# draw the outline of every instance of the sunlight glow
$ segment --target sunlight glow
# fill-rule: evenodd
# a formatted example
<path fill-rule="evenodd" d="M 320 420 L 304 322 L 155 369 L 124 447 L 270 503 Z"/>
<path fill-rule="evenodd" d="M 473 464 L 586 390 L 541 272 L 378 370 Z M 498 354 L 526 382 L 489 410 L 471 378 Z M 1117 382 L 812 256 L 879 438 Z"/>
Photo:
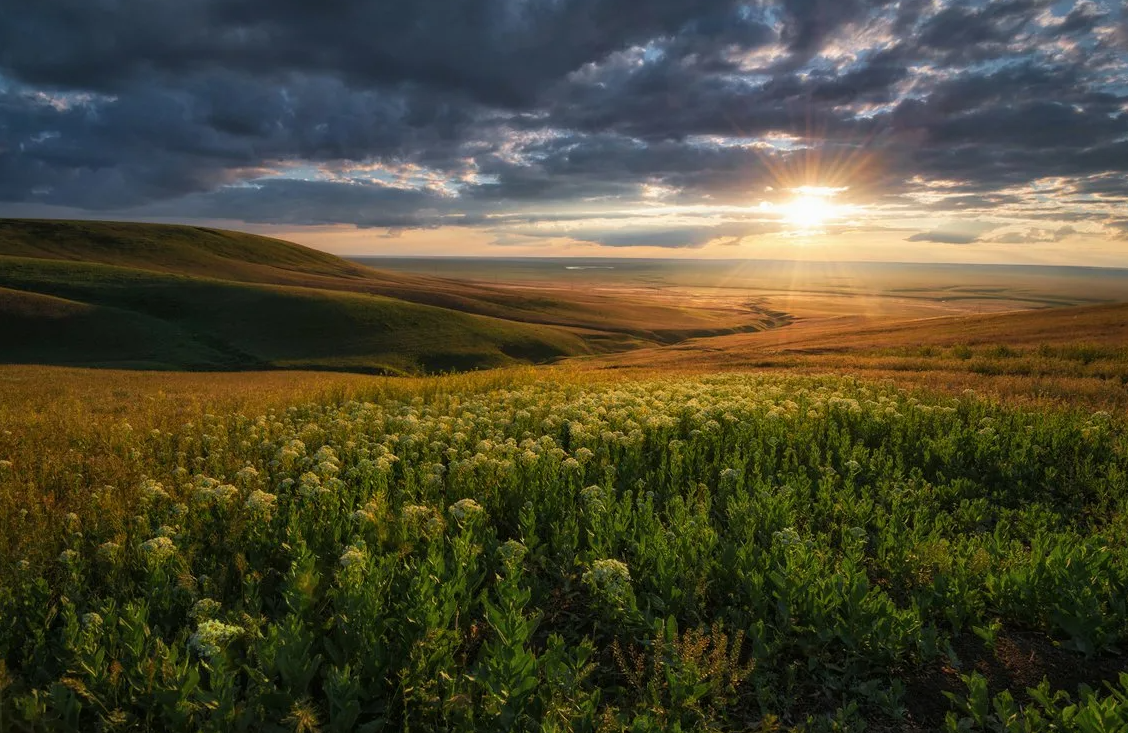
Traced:
<path fill-rule="evenodd" d="M 831 206 L 822 198 L 813 196 L 800 196 L 783 206 L 784 217 L 787 222 L 801 229 L 808 230 L 817 229 L 829 219 L 833 217 L 834 213 Z"/>
<path fill-rule="evenodd" d="M 841 208 L 830 202 L 830 198 L 844 189 L 839 188 L 802 186 L 792 190 L 797 194 L 792 200 L 780 207 L 784 220 L 800 231 L 808 232 L 817 230 L 829 220 L 839 217 L 842 213 Z"/>

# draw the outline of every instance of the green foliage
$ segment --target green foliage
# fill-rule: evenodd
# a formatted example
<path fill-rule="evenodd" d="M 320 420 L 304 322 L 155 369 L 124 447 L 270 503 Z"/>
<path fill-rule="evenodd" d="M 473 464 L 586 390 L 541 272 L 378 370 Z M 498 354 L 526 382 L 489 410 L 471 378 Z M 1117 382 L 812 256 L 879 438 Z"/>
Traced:
<path fill-rule="evenodd" d="M 1128 673 L 1121 673 L 1117 683 L 1108 682 L 1103 694 L 1083 686 L 1076 702 L 1064 691 L 1053 692 L 1045 681 L 1036 688 L 1026 691 L 1031 702 L 1020 706 L 1009 691 L 1003 691 L 993 696 L 989 694 L 986 678 L 977 673 L 961 676 L 968 691 L 967 696 L 945 693 L 952 701 L 956 710 L 947 714 L 944 729 L 950 733 L 970 733 L 975 730 L 996 733 L 1048 733 L 1052 731 L 1077 731 L 1081 733 L 1105 733 L 1128 730 Z"/>
<path fill-rule="evenodd" d="M 1127 449 L 1121 423 L 1108 415 L 1007 410 L 974 397 L 918 399 L 889 387 L 836 379 L 781 379 L 736 375 L 585 387 L 547 382 L 462 394 L 422 388 L 416 397 L 309 404 L 259 415 L 215 414 L 175 431 L 119 432 L 104 446 L 144 477 L 131 487 L 86 487 L 105 510 L 67 516 L 32 555 L 0 560 L 0 728 L 15 730 L 764 730 L 851 731 L 900 724 L 922 694 L 944 703 L 939 689 L 908 691 L 911 678 L 952 663 L 962 640 L 997 650 L 1017 631 L 1055 640 L 1080 666 L 1128 643 Z M 1106 691 L 989 690 L 985 679 L 971 673 L 966 696 L 954 695 L 946 725 L 956 731 L 1122 730 L 1128 678 Z M 11 464 L 0 475 L 0 491 L 30 482 L 35 467 Z"/>
<path fill-rule="evenodd" d="M 237 282 L 94 263 L 0 256 L 0 314 L 8 329 L 0 353 L 7 362 L 50 363 L 159 368 L 330 368 L 389 373 L 446 371 L 539 361 L 589 351 L 580 337 L 561 329 L 491 318 L 375 295 L 321 289 Z"/>

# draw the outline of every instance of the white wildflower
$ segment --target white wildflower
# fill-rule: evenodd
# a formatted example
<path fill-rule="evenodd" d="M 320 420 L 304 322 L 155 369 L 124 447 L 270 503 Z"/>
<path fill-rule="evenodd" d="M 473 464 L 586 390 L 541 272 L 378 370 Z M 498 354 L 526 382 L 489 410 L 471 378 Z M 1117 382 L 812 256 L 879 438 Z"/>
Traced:
<path fill-rule="evenodd" d="M 510 567 L 516 567 L 522 562 L 527 553 L 527 547 L 522 543 L 514 539 L 509 539 L 498 548 L 498 555 L 503 565 Z"/>
<path fill-rule="evenodd" d="M 199 621 L 216 618 L 221 608 L 221 604 L 216 600 L 209 598 L 204 598 L 199 600 L 193 605 L 188 614 L 190 617 Z"/>
<path fill-rule="evenodd" d="M 173 541 L 169 537 L 161 535 L 153 538 L 142 543 L 140 548 L 143 555 L 152 562 L 159 563 L 173 556 L 176 551 L 176 547 Z"/>
<path fill-rule="evenodd" d="M 456 502 L 449 507 L 448 511 L 453 518 L 460 523 L 484 515 L 484 509 L 474 500 L 467 497 Z"/>
<path fill-rule="evenodd" d="M 100 560 L 108 562 L 114 560 L 120 552 L 121 548 L 119 544 L 111 541 L 107 541 L 98 546 L 97 552 L 97 556 Z"/>
<path fill-rule="evenodd" d="M 276 495 L 257 489 L 249 494 L 245 502 L 246 508 L 253 513 L 260 514 L 266 514 L 270 512 L 275 505 L 277 499 Z"/>
<path fill-rule="evenodd" d="M 236 479 L 243 484 L 247 484 L 252 482 L 258 478 L 259 474 L 258 470 L 254 467 L 248 465 L 238 471 L 236 475 Z"/>
<path fill-rule="evenodd" d="M 582 577 L 583 581 L 599 599 L 615 608 L 623 608 L 633 596 L 631 585 L 631 578 L 628 566 L 622 561 L 615 559 L 602 559 L 594 561 Z"/>
<path fill-rule="evenodd" d="M 189 640 L 189 646 L 202 657 L 212 658 L 220 654 L 228 643 L 242 635 L 243 630 L 239 627 L 223 623 L 219 621 L 209 619 L 201 622 Z"/>
<path fill-rule="evenodd" d="M 356 545 L 350 545 L 341 556 L 339 560 L 341 566 L 347 569 L 364 563 L 366 559 L 366 555 L 363 548 Z"/>
<path fill-rule="evenodd" d="M 593 510 L 603 510 L 605 507 L 605 501 L 606 493 L 603 488 L 597 485 L 592 485 L 581 490 L 580 495 L 581 501 L 586 508 Z"/>
<path fill-rule="evenodd" d="M 170 498 L 168 494 L 161 483 L 151 479 L 145 479 L 140 486 L 140 492 L 143 498 L 150 501 L 156 501 Z"/>

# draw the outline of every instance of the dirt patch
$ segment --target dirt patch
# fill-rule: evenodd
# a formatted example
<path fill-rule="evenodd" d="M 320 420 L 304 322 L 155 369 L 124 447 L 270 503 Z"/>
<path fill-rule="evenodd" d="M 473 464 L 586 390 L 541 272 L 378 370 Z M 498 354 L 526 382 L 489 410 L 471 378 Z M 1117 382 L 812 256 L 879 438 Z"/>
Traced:
<path fill-rule="evenodd" d="M 909 675 L 906 680 L 907 730 L 938 730 L 951 706 L 943 691 L 964 695 L 968 692 L 959 675 L 978 672 L 987 679 L 989 692 L 993 695 L 1008 689 L 1020 705 L 1030 701 L 1027 690 L 1038 686 L 1044 678 L 1048 680 L 1052 689 L 1067 691 L 1075 700 L 1078 688 L 1084 683 L 1095 690 L 1104 689 L 1104 681 L 1115 681 L 1128 664 L 1123 655 L 1104 655 L 1087 659 L 1081 654 L 1064 649 L 1044 634 L 1030 632 L 1004 631 L 999 633 L 993 650 L 988 649 L 982 640 L 973 635 L 964 635 L 954 641 L 952 647 L 959 659 L 959 668 L 950 660 L 941 660 L 930 667 Z"/>

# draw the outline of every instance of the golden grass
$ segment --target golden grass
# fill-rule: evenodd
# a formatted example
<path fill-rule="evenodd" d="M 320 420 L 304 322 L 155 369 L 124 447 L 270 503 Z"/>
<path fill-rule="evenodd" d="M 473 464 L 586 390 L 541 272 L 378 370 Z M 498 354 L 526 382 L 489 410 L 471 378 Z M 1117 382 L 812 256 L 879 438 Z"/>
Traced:
<path fill-rule="evenodd" d="M 896 321 L 855 317 L 813 319 L 770 331 L 688 341 L 668 347 L 640 349 L 633 352 L 572 360 L 571 365 L 594 371 L 679 371 L 695 373 L 714 371 L 787 371 L 808 374 L 844 374 L 872 380 L 891 380 L 907 386 L 954 392 L 970 389 L 1008 401 L 1063 407 L 1119 409 L 1128 407 L 1128 305 L 1118 304 L 969 316 L 953 316 Z"/>
<path fill-rule="evenodd" d="M 911 389 L 957 393 L 967 389 L 1006 401 L 1053 408 L 1128 409 L 1128 305 L 961 318 L 928 319 L 904 323 L 808 322 L 770 332 L 695 340 L 661 349 L 645 349 L 613 356 L 570 360 L 551 367 L 521 367 L 425 378 L 383 377 L 343 373 L 288 371 L 225 373 L 147 372 L 36 366 L 0 366 L 0 462 L 0 486 L 0 557 L 21 557 L 35 550 L 35 537 L 49 533 L 63 512 L 87 509 L 88 493 L 104 486 L 135 487 L 141 479 L 130 436 L 140 431 L 175 432 L 209 414 L 254 416 L 301 403 L 326 403 L 448 393 L 467 394 L 550 379 L 573 384 L 721 371 L 785 371 L 815 375 L 848 375 L 872 381 L 889 381 Z"/>

